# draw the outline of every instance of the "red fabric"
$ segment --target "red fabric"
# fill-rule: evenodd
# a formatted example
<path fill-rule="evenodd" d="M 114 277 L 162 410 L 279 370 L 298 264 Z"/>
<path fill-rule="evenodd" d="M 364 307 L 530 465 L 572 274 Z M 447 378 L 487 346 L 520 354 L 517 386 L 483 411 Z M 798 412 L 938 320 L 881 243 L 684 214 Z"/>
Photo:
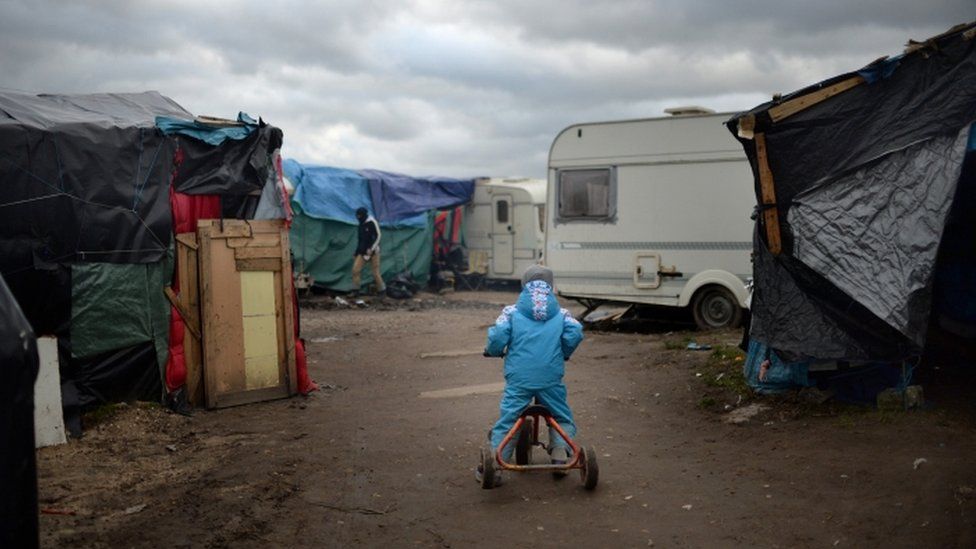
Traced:
<path fill-rule="evenodd" d="M 457 207 L 452 210 L 441 211 L 436 214 L 433 228 L 434 248 L 434 258 L 443 259 L 460 243 L 461 227 L 463 216 L 463 207 Z M 447 225 L 447 220 L 449 215 L 451 215 L 452 223 L 449 229 Z"/>
<path fill-rule="evenodd" d="M 219 195 L 189 195 L 177 192 L 170 186 L 170 200 L 173 217 L 174 234 L 195 232 L 197 220 L 202 219 L 211 219 L 220 217 L 221 207 Z M 168 391 L 172 392 L 186 384 L 186 367 L 184 347 L 184 325 L 183 320 L 175 308 L 171 308 L 169 347 L 169 355 L 166 366 L 165 380 Z M 179 292 L 179 286 L 178 279 L 175 268 L 172 284 L 174 291 Z"/>

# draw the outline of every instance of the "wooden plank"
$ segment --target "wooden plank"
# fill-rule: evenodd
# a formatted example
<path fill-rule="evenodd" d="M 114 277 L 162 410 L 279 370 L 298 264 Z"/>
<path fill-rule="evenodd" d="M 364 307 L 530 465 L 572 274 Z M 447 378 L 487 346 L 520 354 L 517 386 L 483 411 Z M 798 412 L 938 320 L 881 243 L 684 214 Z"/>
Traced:
<path fill-rule="evenodd" d="M 280 246 L 275 246 L 273 247 L 245 247 L 233 248 L 234 257 L 237 259 L 247 259 L 270 258 L 280 259 L 281 255 Z"/>
<path fill-rule="evenodd" d="M 189 319 L 189 314 L 185 306 L 181 303 L 180 299 L 173 290 L 171 286 L 166 286 L 163 290 L 165 295 L 173 307 L 175 307 L 183 319 L 185 328 L 186 327 L 195 338 L 200 339 L 201 335 L 198 329 L 192 325 Z"/>
<path fill-rule="evenodd" d="M 864 78 L 860 76 L 855 76 L 821 89 L 787 101 L 768 109 L 771 120 L 775 123 L 815 105 L 823 101 L 850 89 L 865 82 Z"/>
<path fill-rule="evenodd" d="M 237 259 L 236 262 L 237 270 L 241 272 L 252 271 L 281 271 L 281 265 L 280 258 L 257 258 L 255 259 Z"/>
<path fill-rule="evenodd" d="M 780 254 L 782 250 L 781 232 L 778 216 L 773 175 L 769 166 L 765 137 L 765 133 L 756 133 L 755 137 L 757 160 L 759 170 L 762 210 L 769 250 L 774 256 Z"/>
<path fill-rule="evenodd" d="M 233 250 L 225 245 L 225 239 L 210 239 L 214 227 L 199 228 L 201 289 L 203 297 L 203 338 L 206 403 L 208 407 L 217 407 L 223 394 L 244 391 L 246 387 L 243 336 L 243 322 L 240 279 L 237 273 Z"/>
<path fill-rule="evenodd" d="M 233 238 L 250 237 L 252 233 L 251 225 L 247 221 L 226 219 L 224 220 L 198 220 L 198 229 L 206 226 L 209 230 L 208 234 L 210 239 L 227 238 Z"/>
<path fill-rule="evenodd" d="M 290 394 L 297 394 L 297 384 L 295 342 L 295 320 L 293 276 L 292 270 L 288 229 L 283 222 L 279 221 L 281 265 L 282 267 L 280 281 L 283 305 L 286 360 L 285 380 Z"/>
<path fill-rule="evenodd" d="M 194 233 L 182 233 L 176 235 L 176 239 L 178 243 L 188 247 L 191 249 L 195 250 L 198 248 L 196 236 Z"/>
<path fill-rule="evenodd" d="M 187 307 L 190 318 L 184 320 L 199 328 L 201 334 L 200 340 L 184 336 L 184 355 L 187 372 L 187 392 L 190 403 L 195 406 L 205 406 L 205 401 L 202 348 L 202 333 L 199 289 L 198 264 L 198 248 L 186 248 L 186 250 L 180 282 L 181 296 Z M 194 234 L 194 245 L 196 240 Z"/>
<path fill-rule="evenodd" d="M 249 238 L 228 238 L 227 245 L 232 248 L 249 247 L 276 247 L 280 245 L 280 238 L 279 234 L 268 234 L 256 233 L 255 235 Z"/>
<path fill-rule="evenodd" d="M 266 233 L 273 234 L 279 234 L 284 224 L 284 220 L 252 220 L 248 221 L 254 234 L 262 234 Z"/>

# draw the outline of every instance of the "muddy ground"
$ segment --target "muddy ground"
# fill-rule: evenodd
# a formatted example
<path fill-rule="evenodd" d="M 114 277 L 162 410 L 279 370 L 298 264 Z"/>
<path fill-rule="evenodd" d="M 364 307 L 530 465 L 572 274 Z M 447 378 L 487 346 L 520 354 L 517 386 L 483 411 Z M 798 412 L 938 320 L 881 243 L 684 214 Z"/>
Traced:
<path fill-rule="evenodd" d="M 424 294 L 421 300 L 343 309 L 320 297 L 303 309 L 302 330 L 308 344 L 311 373 L 322 389 L 308 396 L 180 417 L 147 403 L 107 408 L 89 416 L 85 438 L 38 452 L 42 545 L 48 547 L 477 547 L 975 547 L 976 536 L 976 388 L 938 381 L 926 386 L 927 408 L 911 412 L 883 412 L 833 403 L 811 404 L 802 397 L 756 398 L 742 390 L 736 332 L 697 333 L 674 326 L 655 327 L 650 333 L 590 332 L 567 368 L 566 381 L 583 443 L 596 447 L 601 479 L 595 492 L 584 491 L 576 475 L 555 482 L 549 475 L 506 474 L 503 487 L 483 491 L 472 477 L 485 432 L 497 415 L 501 362 L 480 357 L 487 327 L 514 292 L 464 292 L 441 297 Z M 726 422 L 729 416 L 757 403 L 766 409 L 739 425 Z M 713 351 L 685 351 L 689 340 L 713 345 Z"/>

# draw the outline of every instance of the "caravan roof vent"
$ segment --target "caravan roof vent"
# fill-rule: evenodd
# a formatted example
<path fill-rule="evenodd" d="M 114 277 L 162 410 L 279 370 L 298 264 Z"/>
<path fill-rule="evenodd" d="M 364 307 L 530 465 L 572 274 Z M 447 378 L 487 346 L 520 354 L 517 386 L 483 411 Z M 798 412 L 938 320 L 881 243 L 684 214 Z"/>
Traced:
<path fill-rule="evenodd" d="M 699 106 L 681 106 L 679 107 L 675 107 L 664 109 L 664 113 L 676 116 L 695 115 L 714 114 L 714 110 Z"/>

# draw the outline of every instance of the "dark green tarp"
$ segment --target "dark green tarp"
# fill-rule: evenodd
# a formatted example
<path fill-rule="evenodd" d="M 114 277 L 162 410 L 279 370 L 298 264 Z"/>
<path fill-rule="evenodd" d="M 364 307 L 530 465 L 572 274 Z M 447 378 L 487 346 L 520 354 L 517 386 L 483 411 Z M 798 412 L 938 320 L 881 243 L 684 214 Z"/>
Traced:
<path fill-rule="evenodd" d="M 309 273 L 317 287 L 340 291 L 352 291 L 351 272 L 357 240 L 357 226 L 337 221 L 310 217 L 304 213 L 298 203 L 293 201 L 294 218 L 290 233 L 290 239 L 295 273 Z M 428 281 L 433 249 L 433 213 L 430 212 L 425 227 L 403 227 L 381 226 L 381 273 L 387 282 L 397 274 L 407 270 L 415 282 L 425 286 Z M 372 274 L 368 265 L 362 271 L 362 282 L 365 287 L 373 284 Z"/>
<path fill-rule="evenodd" d="M 173 263 L 170 251 L 160 262 L 145 264 L 78 263 L 72 265 L 71 348 L 72 358 L 87 358 L 114 350 L 132 347 L 140 343 L 153 342 L 156 350 L 157 363 L 161 368 L 166 364 L 168 351 L 170 306 L 162 290 L 172 279 Z"/>

